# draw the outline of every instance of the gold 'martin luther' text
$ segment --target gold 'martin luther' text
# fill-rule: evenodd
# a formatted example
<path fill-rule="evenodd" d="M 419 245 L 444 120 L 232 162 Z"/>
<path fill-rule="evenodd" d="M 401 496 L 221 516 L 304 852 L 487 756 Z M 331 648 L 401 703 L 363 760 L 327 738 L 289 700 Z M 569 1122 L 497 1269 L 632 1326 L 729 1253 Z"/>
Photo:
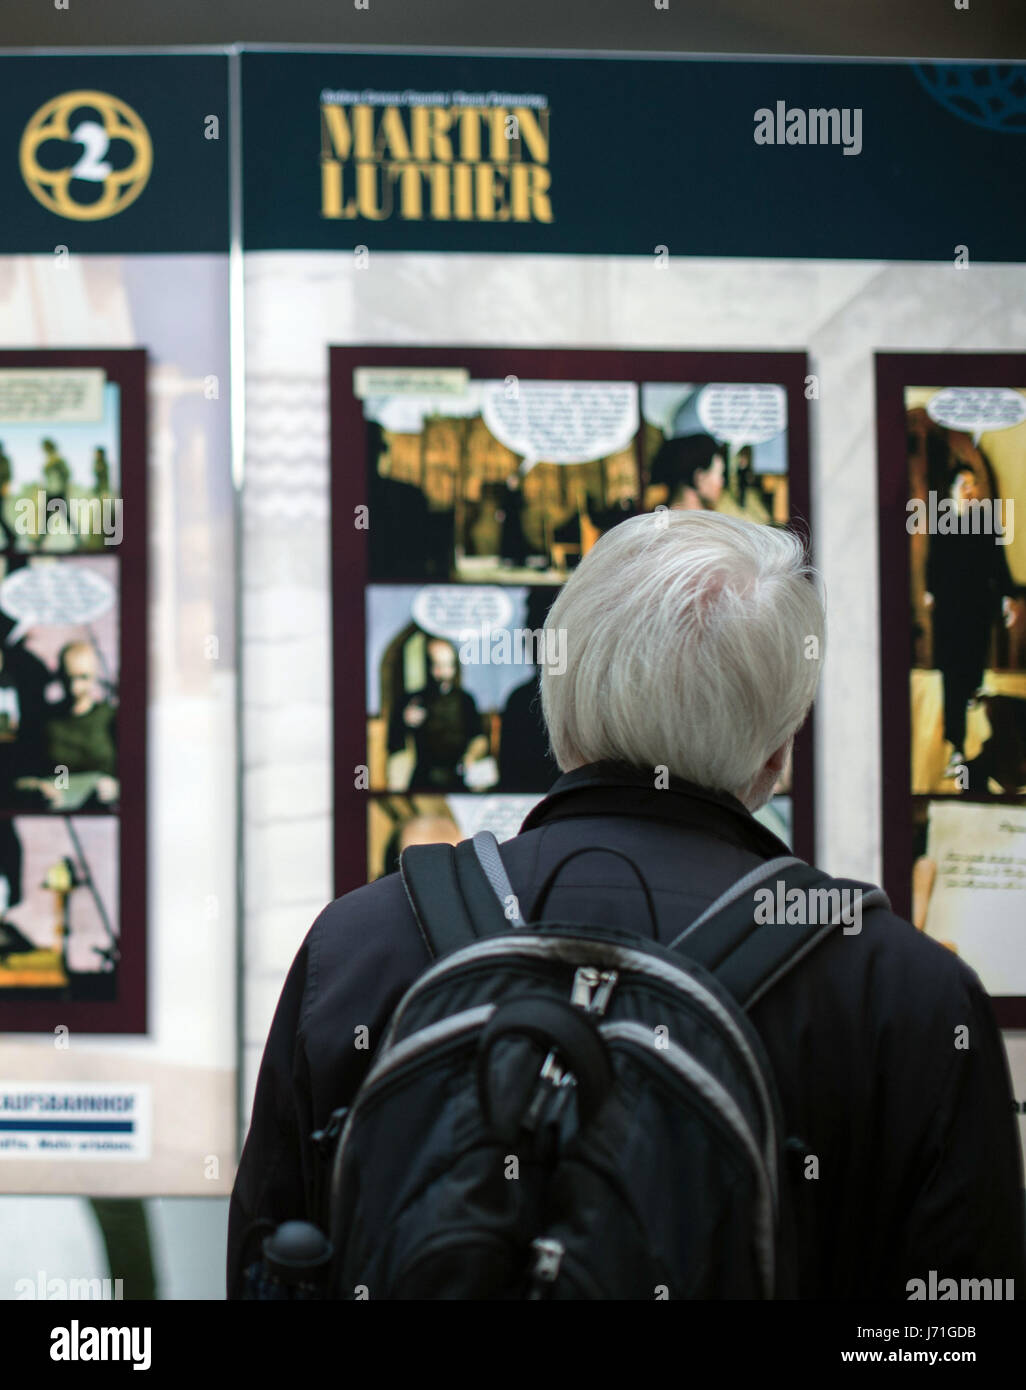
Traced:
<path fill-rule="evenodd" d="M 387 106 L 321 104 L 321 215 L 327 218 L 383 221 L 396 214 L 405 220 L 552 222 L 549 160 L 549 111 L 527 107 Z"/>

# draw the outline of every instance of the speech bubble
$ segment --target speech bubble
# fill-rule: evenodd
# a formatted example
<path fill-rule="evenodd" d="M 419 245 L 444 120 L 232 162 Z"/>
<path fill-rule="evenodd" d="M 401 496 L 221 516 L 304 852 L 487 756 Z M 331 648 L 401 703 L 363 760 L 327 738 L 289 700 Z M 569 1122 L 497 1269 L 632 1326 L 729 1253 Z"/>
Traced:
<path fill-rule="evenodd" d="M 48 425 L 97 422 L 103 419 L 103 395 L 105 374 L 102 368 L 11 368 L 0 370 L 0 423 L 44 423 Z"/>
<path fill-rule="evenodd" d="M 977 388 L 953 387 L 941 391 L 930 399 L 926 407 L 929 418 L 941 426 L 970 433 L 977 445 L 983 432 L 1011 428 L 1026 419 L 1026 396 L 1011 388 Z"/>
<path fill-rule="evenodd" d="M 0 607 L 17 622 L 7 641 L 8 645 L 15 643 L 31 627 L 37 625 L 69 625 L 90 622 L 103 614 L 114 604 L 116 595 L 113 585 L 96 571 L 67 563 L 54 563 L 42 565 L 31 565 L 15 571 L 0 582 Z"/>
<path fill-rule="evenodd" d="M 697 405 L 698 416 L 706 432 L 715 438 L 738 447 L 763 443 L 781 433 L 787 425 L 787 402 L 785 389 L 779 385 L 767 384 L 716 383 L 705 386 L 701 391 Z"/>
<path fill-rule="evenodd" d="M 524 473 L 540 461 L 562 464 L 584 463 L 618 453 L 629 446 L 639 427 L 638 389 L 633 382 L 556 382 L 540 380 L 486 382 L 483 394 L 482 415 L 487 428 L 498 441 L 524 458 L 521 469 Z"/>
<path fill-rule="evenodd" d="M 494 586 L 450 586 L 437 585 L 418 589 L 410 609 L 415 622 L 427 633 L 449 640 L 458 645 L 470 635 L 508 627 L 513 619 L 514 607 L 512 599 L 502 588 Z"/>

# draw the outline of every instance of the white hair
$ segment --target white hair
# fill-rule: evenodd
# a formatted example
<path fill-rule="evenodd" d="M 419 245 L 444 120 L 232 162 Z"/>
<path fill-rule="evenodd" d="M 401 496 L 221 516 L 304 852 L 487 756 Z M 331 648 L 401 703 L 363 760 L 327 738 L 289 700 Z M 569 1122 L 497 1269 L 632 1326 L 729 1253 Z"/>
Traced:
<path fill-rule="evenodd" d="M 792 532 L 707 511 L 665 510 L 625 520 L 602 537 L 571 576 L 549 613 L 546 627 L 563 630 L 567 657 L 563 675 L 542 666 L 542 707 L 554 755 L 563 772 L 595 761 L 614 760 L 645 768 L 661 768 L 699 785 L 741 796 L 771 757 L 803 724 L 817 689 L 824 641 L 825 617 L 820 578 L 808 562 L 803 541 Z"/>

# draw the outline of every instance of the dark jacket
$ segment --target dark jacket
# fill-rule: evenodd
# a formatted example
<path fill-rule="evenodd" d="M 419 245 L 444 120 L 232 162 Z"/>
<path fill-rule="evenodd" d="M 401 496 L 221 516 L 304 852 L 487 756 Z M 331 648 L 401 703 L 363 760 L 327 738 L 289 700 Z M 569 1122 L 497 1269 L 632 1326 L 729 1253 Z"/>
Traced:
<path fill-rule="evenodd" d="M 791 1173 L 799 1241 L 801 1298 L 905 1297 L 912 1278 L 1015 1278 L 1017 1296 L 1024 1294 L 1022 1171 L 1007 1064 L 989 1001 L 974 973 L 953 954 L 886 910 L 866 911 L 859 934 L 834 933 L 754 1005 L 751 1015 L 775 1070 L 787 1129 L 818 1161 L 818 1178 L 804 1177 L 814 1166 L 796 1162 Z M 388 876 L 332 902 L 315 922 L 288 975 L 270 1033 L 258 1081 L 251 1126 L 230 1204 L 228 1294 L 236 1295 L 242 1237 L 254 1220 L 304 1217 L 313 1161 L 309 1134 L 354 1095 L 393 1007 L 429 959 L 397 874 Z M 529 906 L 551 867 L 582 844 L 620 849 L 639 866 L 653 893 L 661 941 L 668 942 L 726 888 L 759 863 L 789 851 L 737 801 L 678 781 L 656 790 L 651 774 L 605 764 L 563 775 L 501 854 L 520 904 Z M 594 852 L 574 858 L 559 877 L 543 913 L 547 918 L 648 929 L 641 889 L 621 858 Z M 359 1025 L 370 1027 L 371 1049 L 356 1047 Z M 968 1050 L 956 1049 L 956 1028 L 968 1026 Z"/>

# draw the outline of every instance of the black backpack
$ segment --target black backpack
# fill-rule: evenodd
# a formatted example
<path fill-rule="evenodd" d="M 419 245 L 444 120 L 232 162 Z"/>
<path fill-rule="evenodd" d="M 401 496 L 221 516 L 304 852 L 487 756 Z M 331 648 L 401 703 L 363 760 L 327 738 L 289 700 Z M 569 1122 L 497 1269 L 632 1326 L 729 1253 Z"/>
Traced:
<path fill-rule="evenodd" d="M 828 877 L 793 857 L 769 860 L 736 884 L 666 948 L 653 939 L 657 922 L 649 889 L 631 860 L 613 850 L 576 850 L 555 867 L 537 896 L 538 915 L 562 866 L 581 852 L 618 853 L 640 879 L 651 921 L 648 938 L 631 931 L 546 921 L 524 922 L 492 835 L 481 833 L 457 846 L 410 846 L 400 861 L 403 884 L 435 963 L 405 992 L 351 1108 L 340 1110 L 317 1139 L 331 1150 L 324 1219 L 332 1250 L 327 1296 L 346 1299 L 668 1299 L 794 1297 L 795 1272 L 779 1102 L 765 1051 L 744 1012 L 837 925 L 755 925 L 754 892 L 866 887 Z M 862 907 L 888 904 L 879 888 L 863 892 Z"/>

